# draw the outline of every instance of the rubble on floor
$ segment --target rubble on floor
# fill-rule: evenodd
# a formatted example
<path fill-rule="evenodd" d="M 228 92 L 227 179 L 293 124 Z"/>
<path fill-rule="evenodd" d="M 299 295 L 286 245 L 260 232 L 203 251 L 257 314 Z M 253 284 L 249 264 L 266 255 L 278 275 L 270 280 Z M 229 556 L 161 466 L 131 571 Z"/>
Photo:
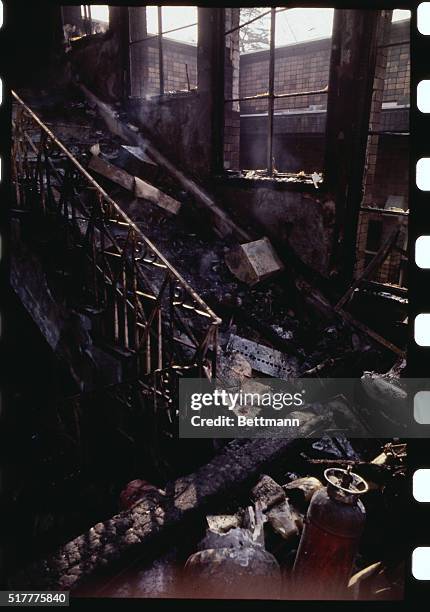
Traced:
<path fill-rule="evenodd" d="M 366 336 L 365 330 L 354 329 L 349 314 L 329 322 L 316 316 L 314 310 L 315 304 L 301 287 L 283 274 L 271 278 L 274 271 L 280 273 L 284 266 L 267 240 L 263 239 L 240 245 L 230 238 L 220 238 L 207 231 L 205 224 L 200 222 L 192 191 L 184 191 L 185 183 L 157 162 L 148 148 L 125 144 L 116 136 L 109 132 L 95 110 L 79 99 L 64 102 L 53 96 L 42 103 L 38 100 L 38 110 L 51 125 L 54 132 L 57 126 L 72 124 L 65 142 L 85 165 L 100 170 L 102 164 L 109 178 L 97 177 L 114 200 L 131 216 L 138 226 L 169 260 L 174 261 L 179 272 L 223 320 L 220 336 L 220 349 L 228 354 L 231 336 L 240 337 L 245 342 L 259 344 L 263 352 L 268 355 L 266 371 L 253 367 L 264 362 L 250 359 L 253 371 L 276 376 L 276 366 L 272 369 L 270 364 L 289 363 L 293 355 L 297 360 L 293 371 L 300 375 L 307 373 L 325 376 L 357 376 L 363 373 L 363 361 L 367 363 L 367 370 L 385 363 L 389 369 L 392 357 Z M 249 287 L 249 274 L 244 282 L 231 273 L 230 255 L 239 249 L 253 274 L 251 282 L 260 281 L 257 285 Z M 261 245 L 269 257 L 263 260 L 254 256 L 255 245 Z M 97 156 L 88 153 L 91 146 L 96 146 Z M 269 266 L 263 265 L 264 261 L 271 262 Z M 115 176 L 121 179 L 118 185 Z"/>
<path fill-rule="evenodd" d="M 268 174 L 267 170 L 259 169 L 254 170 L 230 171 L 228 173 L 230 177 L 238 178 L 238 177 L 250 180 L 257 180 L 255 179 L 266 181 L 275 180 L 280 182 L 301 183 L 312 184 L 318 189 L 318 183 L 322 182 L 322 176 L 320 173 L 316 172 L 308 174 L 303 171 L 295 173 L 280 172 L 274 169 L 272 176 Z"/>
<path fill-rule="evenodd" d="M 198 527 L 187 543 L 168 557 L 162 557 L 145 570 L 135 568 L 116 590 L 105 592 L 116 596 L 130 592 L 130 585 L 147 584 L 150 576 L 156 574 L 155 586 L 169 582 L 169 588 L 160 589 L 161 597 L 185 597 L 243 599 L 360 599 L 393 600 L 401 599 L 403 568 L 401 549 L 390 559 L 378 549 L 382 532 L 386 538 L 396 537 L 396 521 L 388 517 L 384 525 L 379 522 L 380 513 L 385 511 L 386 501 L 399 490 L 398 474 L 405 476 L 405 446 L 391 452 L 391 443 L 383 446 L 379 455 L 377 442 L 365 441 L 360 451 L 352 447 L 353 441 L 348 441 L 348 447 L 333 466 L 332 460 L 320 458 L 314 462 L 304 459 L 296 472 L 278 472 L 277 478 L 263 473 L 243 498 L 248 504 L 236 506 L 233 500 L 225 499 L 225 514 L 208 514 L 205 526 Z M 321 583 L 317 574 L 313 575 L 313 588 L 305 592 L 297 577 L 307 569 L 307 556 L 301 559 L 302 568 L 298 569 L 297 556 L 303 537 L 304 526 L 314 519 L 315 506 L 321 515 L 319 519 L 322 538 L 316 532 L 307 537 L 307 549 L 310 559 L 323 559 L 325 555 L 345 554 L 345 558 L 338 556 L 335 568 L 330 562 L 324 565 L 325 583 Z M 337 541 L 334 532 L 352 528 L 343 512 L 355 512 L 354 508 L 326 495 L 331 486 L 341 486 L 333 492 L 348 496 L 345 503 L 350 504 L 349 495 L 360 493 L 358 512 L 364 533 L 360 538 L 357 530 L 350 539 L 344 537 Z M 386 468 L 383 478 L 385 488 L 375 489 L 368 485 L 366 467 L 373 465 L 383 465 L 381 457 L 391 457 L 391 468 Z M 152 596 L 143 586 L 134 596 Z M 311 442 L 306 442 L 303 455 L 307 455 Z M 334 520 L 333 534 L 328 525 Z M 333 479 L 335 474 L 341 476 L 341 480 Z M 353 536 L 359 545 L 356 551 Z M 325 456 L 322 448 L 319 457 Z M 350 466 L 343 471 L 340 466 Z M 313 443 L 313 448 L 321 448 Z"/>
<path fill-rule="evenodd" d="M 385 500 L 398 493 L 399 481 L 404 475 L 405 448 L 400 452 L 388 447 L 376 448 L 376 441 L 368 441 L 369 449 L 356 448 L 356 443 L 341 435 L 325 435 L 316 440 L 301 441 L 291 464 L 270 474 L 260 474 L 269 460 L 287 453 L 289 441 L 236 441 L 226 444 L 208 465 L 201 469 L 197 487 L 190 476 L 180 477 L 163 490 L 138 478 L 125 487 L 120 499 L 121 514 L 90 529 L 89 548 L 85 537 L 77 538 L 44 565 L 53 584 L 74 589 L 88 573 L 108 564 L 135 547 L 146 545 L 166 527 L 174 530 L 192 510 L 198 518 L 188 543 L 144 566 L 135 567 L 111 595 L 171 597 L 189 591 L 202 595 L 202 580 L 207 597 L 268 597 L 283 598 L 295 598 L 290 576 L 312 498 L 325 487 L 324 468 L 351 466 L 371 484 L 363 499 L 370 499 L 368 521 L 374 534 L 373 516 L 383 515 Z M 219 335 L 218 379 L 225 383 L 259 384 L 252 380 L 257 373 L 287 379 L 291 377 L 362 377 L 365 391 L 367 378 L 376 379 L 378 396 L 391 419 L 393 403 L 404 391 L 394 379 L 364 372 L 378 367 L 378 372 L 389 370 L 396 359 L 390 350 L 344 314 L 337 317 L 331 304 L 306 284 L 289 277 L 282 262 L 266 238 L 239 245 L 236 239 L 222 232 L 212 234 L 196 212 L 195 202 L 191 193 L 143 149 L 125 144 L 106 130 L 94 110 L 81 101 L 63 106 L 57 99 L 52 106 L 41 110 L 49 119 L 54 132 L 70 119 L 70 124 L 61 132 L 72 152 L 90 169 L 98 173 L 101 184 L 208 304 L 223 320 Z M 399 599 L 399 557 L 379 559 L 380 550 L 367 538 L 355 561 L 353 578 L 345 586 L 345 598 L 361 597 Z M 347 409 L 345 399 L 331 397 L 329 402 L 312 405 L 312 415 L 331 431 L 332 416 Z M 277 179 L 319 183 L 316 177 L 277 175 Z M 252 250 L 258 242 L 269 256 L 264 262 Z M 231 253 L 241 251 L 240 266 L 233 262 Z M 392 523 L 388 520 L 383 532 L 393 537 Z M 207 515 L 203 533 L 199 512 Z M 246 259 L 248 266 L 244 274 L 239 269 Z M 119 226 L 114 236 L 125 239 Z M 252 178 L 263 178 L 257 171 Z"/>
<path fill-rule="evenodd" d="M 259 545 L 249 541 L 246 546 L 242 544 L 233 548 L 214 548 L 195 553 L 187 560 L 185 571 L 188 579 L 185 580 L 185 591 L 189 597 L 219 599 L 254 599 L 263 598 L 278 599 L 280 595 L 281 583 L 280 567 L 274 556 Z M 261 587 L 263 581 L 265 588 L 264 593 Z"/>
<path fill-rule="evenodd" d="M 261 239 L 253 242 L 243 244 L 231 249 L 226 253 L 225 258 L 226 263 L 229 269 L 240 281 L 252 286 L 282 271 L 284 267 L 268 239 L 265 237 Z"/>
<path fill-rule="evenodd" d="M 136 570 L 132 575 L 128 576 L 116 590 L 110 594 L 111 597 L 126 598 L 165 598 L 174 597 L 176 593 L 176 585 L 178 581 L 177 552 L 173 549 L 160 558 L 154 561 L 146 567 Z"/>
<path fill-rule="evenodd" d="M 287 379 L 290 377 L 297 377 L 298 371 L 298 362 L 296 357 L 287 357 L 279 351 L 232 334 L 226 348 L 226 353 L 235 353 L 241 355 L 247 360 L 253 370 L 281 379 Z"/>
<path fill-rule="evenodd" d="M 309 513 L 312 499 L 315 507 L 318 492 L 326 500 L 327 481 L 324 477 L 320 480 L 314 476 L 305 476 L 294 479 L 281 486 L 271 476 L 263 475 L 252 490 L 250 496 L 254 505 L 240 511 L 235 516 L 235 527 L 219 536 L 209 530 L 199 546 L 199 550 L 205 549 L 203 593 L 218 597 L 263 597 L 292 599 L 301 598 L 310 599 L 331 597 L 334 593 L 335 575 L 342 567 L 343 559 L 337 557 L 337 567 L 325 567 L 327 583 L 320 593 L 312 592 L 303 593 L 302 585 L 297 584 L 298 569 L 297 564 L 293 566 L 294 557 L 301 541 L 304 524 L 310 520 Z M 403 563 L 396 561 L 393 566 L 387 561 L 378 561 L 366 568 L 364 559 L 359 554 L 350 570 L 346 569 L 345 578 L 341 581 L 340 592 L 336 595 L 342 599 L 400 599 L 402 591 L 401 580 Z M 250 585 L 238 583 L 236 591 L 231 588 L 229 573 L 237 571 L 243 561 L 244 551 L 256 547 L 246 522 L 247 511 L 258 507 L 262 513 L 261 519 L 264 526 L 264 536 L 258 545 L 276 560 L 281 570 L 281 591 L 276 581 L 272 584 L 273 575 L 268 568 L 263 572 L 252 567 L 254 582 L 249 592 Z M 332 535 L 328 531 L 321 542 L 314 536 L 308 543 L 308 553 L 323 557 L 326 551 L 317 547 L 323 545 L 334 554 Z M 334 520 L 340 530 L 343 506 L 338 501 L 328 503 L 333 505 L 328 509 L 324 521 Z M 193 553 L 184 568 L 189 571 L 196 563 L 199 567 L 202 560 L 202 553 Z M 199 589 L 202 572 L 198 571 L 191 575 L 198 583 L 193 585 L 193 592 Z M 360 496 L 366 506 L 365 485 Z M 237 527 L 237 516 L 242 517 L 242 528 Z M 365 483 L 359 476 L 353 475 L 354 481 Z M 314 589 L 318 582 L 318 575 L 313 575 Z M 357 568 L 350 579 L 352 567 Z M 387 487 L 392 486 L 387 475 Z M 351 550 L 351 565 L 355 555 Z M 397 465 L 401 467 L 402 461 L 397 459 Z M 343 547 L 345 542 L 341 541 L 338 546 Z M 360 474 L 360 467 L 353 468 Z M 365 527 L 364 514 L 361 523 Z M 212 550 L 222 548 L 215 554 Z M 360 566 L 355 565 L 360 557 Z M 359 456 L 351 447 L 355 457 Z M 354 532 L 354 537 L 358 538 L 358 533 Z M 309 562 L 304 559 L 304 567 Z M 330 575 L 334 575 L 330 585 Z M 330 512 L 336 513 L 330 518 Z"/>

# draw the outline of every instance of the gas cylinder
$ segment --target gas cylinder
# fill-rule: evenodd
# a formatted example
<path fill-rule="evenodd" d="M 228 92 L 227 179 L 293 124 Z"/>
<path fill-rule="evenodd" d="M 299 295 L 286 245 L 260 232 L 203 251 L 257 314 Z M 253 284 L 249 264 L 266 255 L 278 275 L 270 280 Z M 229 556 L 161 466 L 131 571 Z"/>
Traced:
<path fill-rule="evenodd" d="M 305 524 L 293 569 L 294 596 L 300 599 L 341 599 L 346 597 L 346 589 L 352 570 L 354 559 L 365 523 L 365 508 L 359 497 L 369 489 L 364 479 L 351 472 L 350 465 L 347 470 L 336 468 L 325 469 L 324 475 L 328 484 L 313 495 L 305 520 Z"/>

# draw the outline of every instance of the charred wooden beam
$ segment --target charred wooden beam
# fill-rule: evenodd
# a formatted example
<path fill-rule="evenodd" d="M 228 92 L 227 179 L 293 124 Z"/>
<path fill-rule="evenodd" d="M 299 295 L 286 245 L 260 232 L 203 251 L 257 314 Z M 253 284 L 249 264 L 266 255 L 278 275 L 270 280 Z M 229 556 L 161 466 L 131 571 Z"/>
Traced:
<path fill-rule="evenodd" d="M 169 160 L 150 142 L 129 126 L 119 120 L 117 113 L 107 104 L 100 100 L 89 90 L 83 85 L 79 86 L 90 102 L 98 108 L 100 114 L 110 130 L 125 141 L 139 147 L 155 162 L 165 169 L 183 188 L 193 196 L 198 204 L 207 210 L 211 218 L 215 233 L 221 236 L 233 235 L 239 240 L 251 241 L 250 235 L 235 223 L 225 211 L 217 204 L 212 196 L 203 188 L 181 171 Z"/>
<path fill-rule="evenodd" d="M 118 43 L 118 56 L 119 60 L 118 67 L 120 71 L 120 78 L 122 86 L 121 98 L 125 101 L 131 93 L 130 86 L 130 53 L 129 49 L 130 29 L 129 8 L 125 6 L 109 6 L 109 29 L 117 39 Z"/>
<path fill-rule="evenodd" d="M 225 42 L 224 38 L 225 22 L 225 12 L 223 7 L 198 7 L 198 41 L 197 76 L 199 96 L 203 97 L 206 106 L 211 118 L 211 135 L 212 147 L 211 161 L 213 174 L 223 172 L 223 158 L 222 149 L 224 125 L 224 108 L 223 104 L 224 88 L 224 56 Z"/>
<path fill-rule="evenodd" d="M 181 206 L 180 202 L 169 196 L 149 183 L 104 160 L 102 157 L 93 155 L 89 163 L 89 168 L 104 177 L 118 184 L 127 190 L 133 193 L 138 198 L 145 199 L 158 206 L 174 214 L 178 214 Z"/>
<path fill-rule="evenodd" d="M 333 267 L 338 267 L 342 279 L 347 283 L 352 278 L 355 261 L 355 249 L 359 210 L 362 198 L 366 148 L 369 125 L 377 49 L 377 28 L 382 11 L 345 10 L 335 10 L 332 43 L 326 129 L 325 177 L 327 188 L 334 195 L 336 203 L 336 220 L 332 260 Z"/>
<path fill-rule="evenodd" d="M 166 486 L 165 494 L 156 501 L 147 499 L 137 503 L 128 510 L 94 526 L 86 533 L 76 538 L 59 549 L 47 559 L 34 563 L 12 579 L 10 586 L 17 589 L 26 587 L 76 591 L 85 581 L 108 566 L 117 570 L 143 556 L 150 546 L 152 551 L 162 544 L 163 538 L 170 539 L 173 533 L 180 533 L 184 528 L 204 519 L 207 513 L 231 496 L 236 499 L 241 490 L 245 496 L 245 487 L 251 485 L 259 475 L 285 458 L 287 452 L 296 448 L 299 441 L 292 439 L 254 439 L 246 441 L 235 441 L 227 445 L 222 452 L 195 473 L 172 482 Z M 311 434 L 320 417 L 314 417 L 304 427 L 302 435 Z"/>
<path fill-rule="evenodd" d="M 405 357 L 405 351 L 395 345 L 389 341 L 360 321 L 355 318 L 349 313 L 340 308 L 336 309 L 332 306 L 321 292 L 311 286 L 301 278 L 296 279 L 296 285 L 298 289 L 304 296 L 304 300 L 328 322 L 332 322 L 341 320 L 348 325 L 359 330 L 385 348 L 395 353 L 400 357 Z"/>

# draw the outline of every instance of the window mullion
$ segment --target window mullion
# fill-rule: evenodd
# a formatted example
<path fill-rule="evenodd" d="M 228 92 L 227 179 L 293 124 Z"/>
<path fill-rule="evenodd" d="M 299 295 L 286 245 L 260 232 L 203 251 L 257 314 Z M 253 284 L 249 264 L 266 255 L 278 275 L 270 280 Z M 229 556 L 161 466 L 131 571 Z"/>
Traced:
<path fill-rule="evenodd" d="M 269 63 L 269 73 L 268 122 L 267 145 L 267 170 L 269 175 L 272 176 L 273 172 L 273 130 L 274 108 L 274 79 L 275 57 L 275 38 L 276 16 L 276 9 L 274 6 L 271 10 L 270 50 Z"/>
<path fill-rule="evenodd" d="M 163 35 L 162 12 L 162 7 L 158 5 L 158 39 L 159 61 L 159 76 L 160 94 L 163 95 L 164 93 L 164 72 L 163 49 Z"/>

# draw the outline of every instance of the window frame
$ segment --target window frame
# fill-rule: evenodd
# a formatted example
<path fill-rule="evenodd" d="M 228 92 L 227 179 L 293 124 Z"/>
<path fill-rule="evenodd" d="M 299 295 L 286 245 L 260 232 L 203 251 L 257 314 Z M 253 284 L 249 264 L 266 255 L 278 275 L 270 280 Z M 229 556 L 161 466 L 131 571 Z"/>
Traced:
<path fill-rule="evenodd" d="M 270 14 L 270 32 L 269 55 L 269 85 L 267 94 L 260 94 L 235 98 L 224 98 L 224 108 L 227 103 L 267 99 L 268 101 L 268 107 L 267 114 L 268 118 L 267 129 L 267 143 L 266 166 L 267 175 L 271 178 L 274 178 L 273 148 L 273 139 L 275 100 L 292 97 L 327 94 L 329 90 L 328 85 L 325 88 L 312 91 L 294 92 L 275 94 L 275 81 L 274 77 L 275 71 L 275 49 L 276 17 L 277 13 L 285 11 L 293 7 L 276 7 L 276 6 L 258 16 L 253 18 L 248 21 L 230 29 L 224 32 L 224 41 L 227 36 L 240 29 Z"/>
<path fill-rule="evenodd" d="M 166 94 L 165 87 L 164 55 L 164 48 L 163 41 L 165 35 L 174 32 L 197 26 L 198 28 L 198 21 L 193 23 L 163 31 L 163 22 L 162 9 L 167 7 L 158 4 L 157 9 L 157 26 L 158 32 L 154 34 L 148 34 L 144 37 L 136 40 L 130 40 L 130 36 L 128 43 L 129 61 L 131 64 L 131 50 L 133 45 L 145 42 L 152 39 L 157 38 L 158 40 L 159 75 L 159 95 L 162 96 Z M 192 91 L 190 85 L 189 77 L 187 72 L 188 92 Z M 128 95 L 132 95 L 130 91 Z"/>

